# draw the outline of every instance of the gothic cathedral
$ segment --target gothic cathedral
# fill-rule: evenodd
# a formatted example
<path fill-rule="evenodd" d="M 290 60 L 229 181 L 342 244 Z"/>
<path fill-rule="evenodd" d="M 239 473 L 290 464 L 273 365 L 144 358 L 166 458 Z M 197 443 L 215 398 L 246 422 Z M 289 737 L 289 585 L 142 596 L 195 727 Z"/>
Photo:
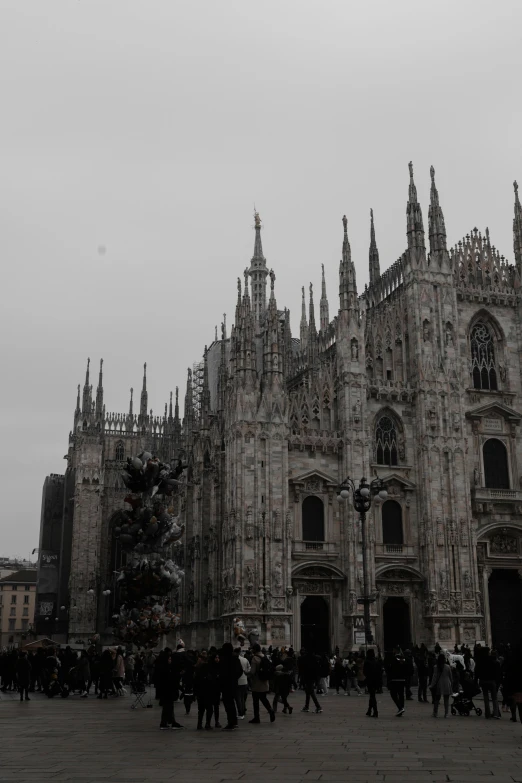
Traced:
<path fill-rule="evenodd" d="M 182 590 L 173 599 L 182 615 L 180 634 L 188 646 L 216 645 L 231 638 L 238 619 L 266 645 L 351 650 L 362 643 L 363 551 L 367 556 L 373 637 L 383 651 L 394 644 L 518 641 L 522 627 L 522 447 L 521 326 L 522 210 L 515 182 L 514 266 L 475 228 L 450 251 L 432 167 L 427 236 L 410 163 L 406 251 L 387 271 L 381 273 L 372 214 L 369 256 L 369 285 L 359 294 L 349 241 L 348 220 L 343 216 L 342 258 L 339 267 L 339 307 L 331 320 L 323 272 L 318 324 L 312 289 L 303 298 L 299 337 L 291 337 L 290 312 L 277 306 L 274 272 L 268 270 L 261 243 L 261 221 L 256 213 L 254 254 L 238 285 L 234 325 L 205 349 L 203 361 L 189 371 L 182 420 L 177 396 L 161 417 L 148 412 L 145 374 L 139 414 L 133 412 L 132 393 L 128 414 L 105 412 L 101 369 L 95 400 L 87 373 L 82 399 L 78 396 L 65 476 L 50 476 L 45 483 L 40 546 L 49 566 L 39 585 L 39 620 L 48 615 L 73 642 L 98 632 L 109 642 L 111 616 L 118 601 L 113 575 L 122 563 L 117 541 L 111 538 L 112 519 L 127 494 L 119 476 L 126 458 L 146 448 L 166 460 L 184 458 L 188 482 L 176 497 L 177 510 L 186 528 L 184 543 L 176 555 L 185 572 Z M 369 511 L 363 543 L 359 519 L 350 502 L 338 502 L 339 485 L 349 476 L 357 482 L 363 477 L 383 479 L 389 498 Z"/>

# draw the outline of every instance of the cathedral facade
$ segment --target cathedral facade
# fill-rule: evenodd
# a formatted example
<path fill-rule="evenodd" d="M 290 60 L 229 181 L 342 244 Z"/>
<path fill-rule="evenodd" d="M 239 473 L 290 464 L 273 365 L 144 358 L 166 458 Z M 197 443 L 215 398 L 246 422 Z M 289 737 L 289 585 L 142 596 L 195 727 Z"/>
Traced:
<path fill-rule="evenodd" d="M 363 644 L 363 556 L 367 562 L 373 636 L 381 649 L 412 642 L 435 644 L 518 641 L 522 624 L 522 447 L 521 326 L 522 210 L 515 183 L 514 264 L 509 264 L 493 245 L 488 234 L 474 229 L 450 250 L 433 171 L 426 232 L 410 163 L 406 252 L 382 274 L 372 214 L 369 255 L 370 285 L 358 292 L 347 221 L 344 216 L 338 291 L 333 319 L 323 279 L 317 319 L 312 286 L 303 299 L 299 338 L 291 335 L 289 311 L 277 305 L 275 275 L 267 266 L 261 242 L 261 221 L 256 213 L 254 254 L 238 285 L 235 320 L 228 335 L 225 323 L 199 364 L 189 371 L 182 420 L 177 397 L 159 418 L 148 412 L 145 375 L 139 413 L 115 414 L 105 413 L 101 370 L 94 400 L 88 372 L 82 398 L 79 394 L 65 473 L 59 541 L 57 595 L 43 596 L 73 640 L 98 632 L 109 637 L 110 617 L 118 600 L 113 577 L 123 558 L 111 533 L 112 520 L 126 494 L 120 475 L 126 458 L 146 447 L 168 461 L 182 456 L 187 465 L 187 482 L 174 501 L 187 532 L 176 555 L 185 572 L 183 587 L 173 599 L 182 615 L 181 635 L 187 645 L 200 646 L 232 639 L 238 619 L 265 644 L 349 650 Z M 339 488 L 346 479 L 381 478 L 389 497 L 368 512 L 364 533 L 351 501 L 338 501 Z M 44 512 L 40 550 L 46 551 Z"/>

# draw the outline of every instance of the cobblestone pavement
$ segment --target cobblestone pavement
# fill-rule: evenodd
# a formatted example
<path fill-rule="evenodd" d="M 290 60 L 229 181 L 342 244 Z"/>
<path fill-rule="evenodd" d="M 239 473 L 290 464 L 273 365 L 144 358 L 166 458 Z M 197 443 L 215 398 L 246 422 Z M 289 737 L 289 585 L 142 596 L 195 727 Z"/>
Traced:
<path fill-rule="evenodd" d="M 28 704 L 4 694 L 0 703 L 0 783 L 67 781 L 95 783 L 160 783 L 164 781 L 215 783 L 238 780 L 273 783 L 303 783 L 313 781 L 436 783 L 443 781 L 508 783 L 522 782 L 522 724 L 510 722 L 508 713 L 499 721 L 469 716 L 432 719 L 430 706 L 409 700 L 404 717 L 398 719 L 388 693 L 379 696 L 379 720 L 365 717 L 366 697 L 323 697 L 323 714 L 302 714 L 303 694 L 292 694 L 290 700 L 295 709 L 292 717 L 279 714 L 273 725 L 263 711 L 261 725 L 249 725 L 247 716 L 236 733 L 196 731 L 196 712 L 186 718 L 182 705 L 176 705 L 176 718 L 187 727 L 185 731 L 159 732 L 160 708 L 131 710 L 132 696 L 102 702 L 91 697 L 48 700 L 36 693 Z"/>

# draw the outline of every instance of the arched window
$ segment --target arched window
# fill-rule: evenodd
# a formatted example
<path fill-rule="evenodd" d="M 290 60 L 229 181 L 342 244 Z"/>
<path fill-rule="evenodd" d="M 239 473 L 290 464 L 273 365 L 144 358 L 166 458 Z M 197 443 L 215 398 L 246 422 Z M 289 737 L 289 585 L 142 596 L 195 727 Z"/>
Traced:
<path fill-rule="evenodd" d="M 123 461 L 125 458 L 125 449 L 124 445 L 122 441 L 120 441 L 116 444 L 115 455 L 115 459 L 118 461 Z"/>
<path fill-rule="evenodd" d="M 471 333 L 471 368 L 473 387 L 477 389 L 490 390 L 497 390 L 497 376 L 493 338 L 490 330 L 484 322 L 480 321 L 473 326 Z"/>
<path fill-rule="evenodd" d="M 376 461 L 378 464 L 391 466 L 398 465 L 397 433 L 395 424 L 389 415 L 383 415 L 378 419 L 376 430 Z"/>
<path fill-rule="evenodd" d="M 489 438 L 485 443 L 483 447 L 483 457 L 485 484 L 486 488 L 510 489 L 507 451 L 504 444 L 500 440 L 493 438 Z"/>
<path fill-rule="evenodd" d="M 403 546 L 403 541 L 402 509 L 400 504 L 393 500 L 387 500 L 382 507 L 382 522 L 383 544 L 390 546 Z"/>
<path fill-rule="evenodd" d="M 304 501 L 302 507 L 302 525 L 303 541 L 316 542 L 324 542 L 324 506 L 322 500 L 316 496 L 308 496 Z"/>

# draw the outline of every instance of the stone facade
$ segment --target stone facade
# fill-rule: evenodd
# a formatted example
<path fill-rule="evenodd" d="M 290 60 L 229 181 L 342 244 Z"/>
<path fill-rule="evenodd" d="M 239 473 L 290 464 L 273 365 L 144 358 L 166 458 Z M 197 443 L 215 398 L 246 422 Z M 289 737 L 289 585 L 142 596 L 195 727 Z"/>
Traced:
<path fill-rule="evenodd" d="M 322 597 L 327 607 L 326 631 L 329 646 L 347 650 L 360 643 L 363 544 L 360 523 L 350 503 L 337 502 L 338 485 L 346 478 L 379 477 L 387 484 L 390 499 L 382 506 L 373 505 L 367 517 L 366 538 L 374 636 L 380 647 L 390 644 L 393 624 L 403 622 L 402 641 L 451 644 L 477 640 L 500 641 L 491 616 L 489 578 L 499 569 L 517 577 L 522 565 L 521 325 L 522 208 L 516 191 L 514 230 L 515 264 L 509 264 L 477 228 L 449 251 L 433 168 L 427 238 L 410 164 L 406 252 L 381 275 L 372 213 L 369 252 L 370 284 L 359 296 L 345 218 L 339 277 L 339 309 L 331 321 L 323 273 L 318 329 L 311 285 L 307 311 L 304 288 L 299 340 L 291 336 L 289 311 L 276 306 L 274 273 L 267 269 L 261 242 L 261 223 L 256 213 L 254 255 L 239 284 L 235 320 L 228 336 L 225 323 L 194 375 L 189 371 L 183 423 L 177 411 L 157 420 L 147 413 L 145 384 L 140 415 L 106 416 L 102 404 L 101 376 L 96 403 L 86 379 L 83 404 L 78 401 L 68 460 L 75 477 L 69 606 L 74 602 L 76 616 L 69 633 L 84 634 L 106 627 L 108 610 L 99 594 L 118 558 L 108 547 L 110 519 L 124 497 L 118 476 L 122 455 L 137 454 L 145 445 L 169 460 L 181 453 L 189 464 L 188 484 L 177 499 L 187 535 L 180 556 L 186 574 L 179 600 L 183 623 L 181 634 L 188 645 L 217 644 L 232 637 L 235 617 L 266 644 L 303 643 L 302 613 L 308 597 Z M 97 588 L 95 596 L 85 594 L 90 583 Z"/>

